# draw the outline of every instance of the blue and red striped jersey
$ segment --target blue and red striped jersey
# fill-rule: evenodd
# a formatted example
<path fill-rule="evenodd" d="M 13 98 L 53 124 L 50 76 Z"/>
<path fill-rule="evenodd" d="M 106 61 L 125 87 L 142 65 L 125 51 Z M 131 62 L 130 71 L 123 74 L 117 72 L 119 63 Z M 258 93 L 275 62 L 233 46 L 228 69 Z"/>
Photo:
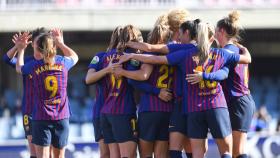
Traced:
<path fill-rule="evenodd" d="M 224 93 L 228 95 L 230 97 L 227 99 L 233 99 L 231 98 L 243 96 L 250 93 L 249 86 L 248 88 L 249 77 L 249 73 L 248 64 L 235 64 L 229 68 L 229 75 L 227 80 L 225 80 L 226 85 L 227 86 L 223 85 Z M 223 48 L 229 50 L 229 52 L 237 54 L 239 54 L 240 50 L 238 47 L 232 44 L 228 44 Z"/>
<path fill-rule="evenodd" d="M 159 88 L 159 89 L 164 88 L 170 89 L 170 91 L 172 91 L 173 85 L 173 76 L 174 70 L 172 66 L 164 65 L 153 65 L 153 70 L 147 82 L 149 84 L 152 86 Z M 171 102 L 165 102 L 160 99 L 157 95 L 152 95 L 149 93 L 144 93 L 142 92 L 138 111 L 141 112 L 148 112 L 146 111 L 153 112 L 171 112 L 173 108 L 173 103 Z"/>
<path fill-rule="evenodd" d="M 182 95 L 183 91 L 182 89 L 184 77 L 183 77 L 181 69 L 176 66 L 174 66 L 173 81 L 173 94 L 176 100 L 180 100 L 182 99 Z M 180 50 L 184 50 L 193 48 L 195 46 L 192 44 L 182 44 L 170 43 L 167 45 L 169 52 L 169 53 L 173 53 Z"/>
<path fill-rule="evenodd" d="M 227 106 L 221 86 L 218 82 L 214 81 L 202 81 L 198 84 L 192 85 L 185 81 L 183 83 L 184 88 L 183 91 L 184 98 L 183 96 L 183 111 L 186 112 L 203 111 L 209 109 L 221 107 L 227 107 Z M 227 52 L 222 49 L 211 49 L 208 62 L 202 66 L 198 65 L 197 48 L 191 49 L 178 51 L 167 55 L 167 60 L 170 65 L 178 65 L 182 72 L 183 72 L 183 76 L 193 73 L 193 70 L 196 69 L 200 71 L 204 71 L 208 73 L 214 71 L 218 70 L 225 65 L 231 62 L 236 64 L 239 60 L 239 54 L 231 54 Z"/>
<path fill-rule="evenodd" d="M 100 117 L 100 113 L 101 109 L 104 104 L 105 100 L 106 99 L 108 94 L 108 90 L 105 88 L 107 87 L 106 83 L 105 78 L 103 78 L 101 79 L 95 83 L 95 98 L 93 104 L 93 118 L 98 118 Z M 90 69 L 95 69 L 95 71 L 100 71 L 102 68 L 102 59 L 106 52 L 100 52 L 96 54 L 91 61 L 91 62 L 88 67 Z"/>
<path fill-rule="evenodd" d="M 33 93 L 32 78 L 30 76 L 26 75 L 22 75 L 23 83 L 23 88 L 22 105 L 21 110 L 23 115 L 27 115 L 31 116 L 33 107 Z M 3 57 L 4 62 L 11 66 L 11 67 L 15 68 L 16 63 L 17 59 L 16 57 L 15 57 L 11 59 L 5 54 Z M 24 62 L 27 63 L 32 61 L 36 59 L 32 56 L 27 56 L 29 57 L 25 57 Z"/>
<path fill-rule="evenodd" d="M 133 92 L 133 88 L 132 86 L 128 84 L 128 79 L 123 77 L 119 78 L 115 78 L 114 76 L 110 74 L 105 77 L 108 89 L 108 95 L 103 106 L 101 110 L 101 113 L 106 114 L 135 114 L 136 112 L 136 106 L 134 100 Z M 110 63 L 117 63 L 119 59 L 119 57 L 124 54 L 122 53 L 118 53 L 113 49 L 105 54 L 102 61 L 102 65 L 103 67 L 107 67 Z M 127 64 L 129 63 L 124 63 L 123 66 L 124 69 L 127 69 Z"/>
<path fill-rule="evenodd" d="M 59 120 L 71 117 L 70 116 L 70 111 L 68 98 L 67 94 L 67 90 L 68 70 L 75 65 L 74 60 L 68 57 L 56 56 L 55 57 L 55 62 L 53 65 L 45 64 L 43 60 L 36 60 L 28 63 L 22 67 L 22 74 L 32 76 L 32 82 L 34 90 L 34 107 L 32 115 L 32 120 Z"/>

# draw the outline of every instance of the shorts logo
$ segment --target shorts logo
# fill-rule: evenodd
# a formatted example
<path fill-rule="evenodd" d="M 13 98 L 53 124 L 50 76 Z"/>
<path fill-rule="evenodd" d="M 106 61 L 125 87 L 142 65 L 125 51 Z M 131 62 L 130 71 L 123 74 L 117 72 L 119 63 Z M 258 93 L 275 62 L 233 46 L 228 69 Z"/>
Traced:
<path fill-rule="evenodd" d="M 97 64 L 99 62 L 99 58 L 100 57 L 97 56 L 93 57 L 93 58 L 91 62 L 91 64 Z"/>

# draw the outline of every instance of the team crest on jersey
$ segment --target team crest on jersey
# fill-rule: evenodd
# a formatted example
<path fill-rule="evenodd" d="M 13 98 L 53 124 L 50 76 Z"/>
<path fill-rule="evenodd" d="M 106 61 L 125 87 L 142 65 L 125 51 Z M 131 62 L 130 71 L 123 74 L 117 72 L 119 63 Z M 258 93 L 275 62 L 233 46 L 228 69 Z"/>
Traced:
<path fill-rule="evenodd" d="M 100 57 L 97 56 L 93 57 L 93 58 L 91 62 L 91 64 L 97 64 L 99 62 L 99 58 Z"/>
<path fill-rule="evenodd" d="M 130 64 L 134 66 L 139 66 L 140 64 L 140 62 L 136 60 L 132 59 L 131 61 L 130 59 Z"/>

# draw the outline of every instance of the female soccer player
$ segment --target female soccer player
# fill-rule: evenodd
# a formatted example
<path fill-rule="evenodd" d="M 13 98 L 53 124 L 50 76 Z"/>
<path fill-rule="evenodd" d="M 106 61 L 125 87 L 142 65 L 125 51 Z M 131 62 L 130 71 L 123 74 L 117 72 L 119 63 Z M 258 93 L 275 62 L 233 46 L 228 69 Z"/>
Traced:
<path fill-rule="evenodd" d="M 47 34 L 40 35 L 34 43 L 34 49 L 40 52 L 42 60 L 35 60 L 30 62 L 25 65 L 23 60 L 25 47 L 28 43 L 28 37 L 25 36 L 21 42 L 25 45 L 18 48 L 18 59 L 16 67 L 17 72 L 29 76 L 32 80 L 33 88 L 37 88 L 34 94 L 34 107 L 32 115 L 32 137 L 33 135 L 32 143 L 36 144 L 36 153 L 38 158 L 49 158 L 49 148 L 51 143 L 53 150 L 53 158 L 64 157 L 65 147 L 67 145 L 69 130 L 69 118 L 70 114 L 67 93 L 67 86 L 68 70 L 76 64 L 78 60 L 77 54 L 70 48 L 64 44 L 61 30 L 55 29 L 50 32 L 53 35 Z M 63 53 L 69 55 L 66 57 L 56 55 L 56 47 L 59 47 Z"/>
<path fill-rule="evenodd" d="M 102 59 L 106 52 L 100 52 L 95 55 L 92 60 L 89 66 L 88 67 L 89 69 L 87 73 L 86 78 L 85 80 L 86 84 L 95 84 L 96 86 L 96 94 L 94 103 L 93 108 L 93 122 L 95 137 L 95 141 L 99 143 L 100 155 L 101 158 L 110 158 L 110 153 L 109 149 L 108 145 L 104 143 L 104 140 L 103 131 L 101 127 L 100 116 L 100 112 L 103 105 L 108 95 L 107 85 L 105 80 L 105 76 L 110 73 L 113 73 L 112 69 L 113 65 L 108 66 L 102 69 Z M 107 52 L 109 52 L 116 48 L 116 47 L 119 42 L 119 38 L 122 27 L 118 26 L 112 33 L 110 43 L 108 47 Z M 114 148 L 111 144 L 111 149 L 115 148 L 114 149 L 114 152 L 111 153 L 113 155 L 120 155 L 118 147 L 116 143 Z"/>
<path fill-rule="evenodd" d="M 230 124 L 229 119 L 228 112 L 226 108 L 226 104 L 220 84 L 216 82 L 201 82 L 200 86 L 188 84 L 189 83 L 184 82 L 184 95 L 183 100 L 185 112 L 188 112 L 188 134 L 191 139 L 192 152 L 194 158 L 203 157 L 205 153 L 205 141 L 207 137 L 208 129 L 209 128 L 213 136 L 216 140 L 221 156 L 222 157 L 231 157 L 231 145 L 232 141 Z M 122 56 L 119 63 L 132 59 L 138 60 L 146 63 L 163 64 L 178 65 L 184 74 L 191 72 L 195 69 L 201 69 L 204 71 L 215 71 L 223 67 L 224 65 L 234 63 L 251 63 L 251 58 L 249 52 L 246 50 L 244 55 L 235 54 L 231 54 L 221 49 L 213 49 L 209 52 L 214 33 L 208 24 L 200 23 L 196 26 L 198 35 L 196 37 L 198 46 L 193 48 L 175 52 L 167 55 L 168 56 L 156 56 L 133 54 L 127 54 Z M 187 31 L 187 34 L 192 34 L 192 29 Z"/>
<path fill-rule="evenodd" d="M 117 74 L 132 79 L 137 78 L 142 74 L 138 71 L 143 71 L 142 75 L 143 74 L 147 74 L 146 78 L 149 80 L 147 82 L 150 86 L 158 88 L 160 92 L 159 96 L 155 95 L 151 92 L 144 90 L 143 91 L 144 87 L 137 89 L 142 90 L 141 97 L 138 110 L 138 127 L 139 135 L 140 153 L 141 157 L 146 158 L 153 158 L 153 153 L 156 158 L 168 158 L 168 144 L 169 134 L 168 130 L 170 115 L 173 108 L 173 104 L 171 101 L 172 97 L 172 93 L 170 93 L 172 87 L 172 83 L 173 67 L 166 65 L 157 65 L 153 67 L 149 66 L 148 69 L 131 71 L 122 70 Z M 156 25 L 149 35 L 148 42 L 152 44 L 166 43 L 170 40 L 171 33 L 168 26 L 160 25 Z M 167 93 L 166 98 L 161 99 L 161 95 L 163 95 L 163 93 Z M 135 86 L 136 88 L 143 85 L 139 84 Z M 135 82 L 130 82 L 134 85 L 135 85 Z M 134 73 L 138 76 L 133 76 Z"/>
<path fill-rule="evenodd" d="M 240 64 L 229 67 L 229 74 L 228 78 L 223 85 L 223 90 L 225 94 L 227 100 L 233 134 L 233 157 L 240 158 L 246 158 L 248 157 L 245 153 L 244 149 L 246 144 L 247 136 L 247 131 L 249 130 L 250 126 L 253 116 L 255 108 L 255 104 L 248 87 L 248 82 L 249 78 L 248 71 L 248 64 Z M 240 50 L 234 43 L 238 42 L 241 29 L 240 25 L 238 23 L 239 18 L 239 14 L 237 11 L 233 11 L 226 17 L 218 21 L 216 29 L 215 36 L 220 46 L 231 51 L 232 53 L 239 54 Z M 189 75 L 190 79 L 188 80 L 193 80 L 199 81 L 203 78 L 204 79 L 213 79 L 211 78 L 207 78 L 207 73 L 202 74 L 198 72 L 197 74 Z M 208 76 L 213 74 L 211 72 Z"/>
<path fill-rule="evenodd" d="M 32 79 L 25 75 L 22 76 L 23 82 L 23 90 L 22 105 L 23 125 L 25 133 L 25 137 L 27 138 L 31 158 L 36 158 L 36 155 L 35 146 L 32 142 L 32 133 L 31 135 L 32 128 L 31 119 L 32 119 L 33 99 L 33 92 L 34 94 L 32 87 Z M 3 57 L 3 59 L 6 63 L 15 68 L 16 63 L 17 59 L 15 56 L 17 53 L 17 47 L 16 43 L 19 43 L 19 37 L 22 34 L 15 34 L 13 37 L 13 41 L 16 45 L 8 51 Z M 44 28 L 39 28 L 31 32 L 33 33 L 32 34 L 31 39 L 34 43 L 36 37 L 41 34 L 43 33 L 47 33 L 47 30 Z M 38 54 L 38 52 L 34 52 L 33 56 L 29 56 L 24 59 L 26 63 L 27 62 L 40 59 L 40 57 Z"/>
<path fill-rule="evenodd" d="M 128 83 L 126 78 L 122 77 L 116 77 L 112 74 L 106 76 L 105 80 L 108 85 L 108 95 L 103 106 L 101 110 L 101 122 L 103 130 L 104 138 L 105 143 L 109 145 L 110 153 L 111 151 L 111 144 L 118 143 L 120 151 L 121 157 L 128 157 L 128 158 L 136 156 L 137 139 L 136 124 L 136 106 L 134 100 L 133 93 L 133 89 Z M 122 29 L 120 37 L 120 41 L 118 45 L 116 50 L 112 50 L 108 52 L 104 55 L 102 63 L 103 67 L 107 67 L 109 65 L 113 63 L 117 63 L 119 59 L 123 54 L 123 52 L 137 52 L 133 49 L 126 49 L 125 44 L 128 40 L 141 41 L 143 40 L 141 33 L 138 29 L 131 25 L 127 25 Z M 127 70 L 127 64 L 123 64 L 122 67 Z M 117 156 L 109 154 L 111 156 Z"/>

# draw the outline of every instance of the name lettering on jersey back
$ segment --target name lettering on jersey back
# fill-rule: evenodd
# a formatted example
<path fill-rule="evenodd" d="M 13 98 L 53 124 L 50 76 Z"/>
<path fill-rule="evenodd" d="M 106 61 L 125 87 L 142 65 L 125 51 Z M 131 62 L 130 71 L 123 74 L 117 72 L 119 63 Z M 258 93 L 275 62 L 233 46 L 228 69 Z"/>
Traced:
<path fill-rule="evenodd" d="M 61 103 L 61 99 L 57 98 L 54 99 L 53 97 L 52 99 L 46 100 L 44 100 L 45 105 L 51 105 L 60 104 Z"/>
<path fill-rule="evenodd" d="M 106 62 L 109 62 L 113 60 L 119 60 L 119 58 L 123 55 L 117 54 L 113 54 L 106 57 Z"/>
<path fill-rule="evenodd" d="M 37 75 L 38 75 L 46 71 L 56 70 L 57 71 L 62 71 L 63 67 L 62 65 L 55 64 L 53 65 L 45 65 L 38 67 L 35 71 Z"/>

